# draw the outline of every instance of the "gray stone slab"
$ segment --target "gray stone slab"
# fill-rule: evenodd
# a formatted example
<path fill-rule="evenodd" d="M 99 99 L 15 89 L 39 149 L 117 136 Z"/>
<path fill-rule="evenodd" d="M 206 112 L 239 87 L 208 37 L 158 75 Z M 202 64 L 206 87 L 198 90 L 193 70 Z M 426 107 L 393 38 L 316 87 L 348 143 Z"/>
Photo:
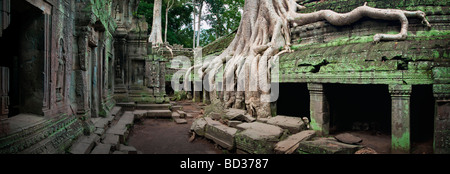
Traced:
<path fill-rule="evenodd" d="M 127 154 L 127 153 L 120 151 L 115 151 L 111 154 Z"/>
<path fill-rule="evenodd" d="M 336 140 L 338 140 L 340 142 L 348 144 L 358 144 L 362 142 L 363 140 L 360 138 L 353 135 L 349 133 L 342 133 L 340 134 L 339 134 L 335 136 Z"/>
<path fill-rule="evenodd" d="M 267 122 L 267 124 L 270 124 L 278 126 L 284 129 L 287 129 L 292 134 L 299 132 L 306 129 L 306 126 L 303 121 L 302 118 L 298 117 L 292 117 L 288 116 L 278 115 L 278 116 L 270 118 Z"/>
<path fill-rule="evenodd" d="M 148 110 L 146 117 L 155 118 L 155 117 L 158 118 L 171 118 L 172 116 L 172 112 L 169 110 Z"/>
<path fill-rule="evenodd" d="M 103 129 L 107 128 L 107 127 L 109 124 L 110 120 L 106 118 L 100 118 L 99 120 L 94 123 L 94 126 L 97 128 L 103 128 Z"/>
<path fill-rule="evenodd" d="M 207 123 L 208 122 L 204 119 L 206 118 L 199 118 L 195 120 L 194 121 L 191 125 L 191 126 L 190 130 L 195 132 L 196 134 L 200 136 L 204 136 L 205 134 L 205 127 Z M 210 119 L 209 117 L 208 119 Z"/>
<path fill-rule="evenodd" d="M 252 154 L 268 154 L 273 153 L 274 145 L 278 142 L 281 135 L 284 131 L 280 127 L 268 124 L 257 122 L 250 123 L 243 123 L 236 126 L 243 131 L 239 133 L 237 133 L 235 138 L 236 142 L 237 148 Z"/>
<path fill-rule="evenodd" d="M 90 152 L 93 148 L 95 144 L 93 143 L 89 143 L 79 142 L 72 145 L 70 152 L 72 154 L 89 154 Z"/>
<path fill-rule="evenodd" d="M 194 114 L 192 113 L 186 113 L 186 118 L 194 118 Z"/>
<path fill-rule="evenodd" d="M 118 145 L 119 143 L 119 136 L 114 134 L 110 134 L 108 133 L 104 135 L 106 136 L 105 137 L 102 142 L 105 144 L 107 144 Z"/>
<path fill-rule="evenodd" d="M 256 120 L 257 119 L 248 114 L 247 114 L 245 115 L 244 115 L 246 123 L 247 122 L 255 122 Z"/>
<path fill-rule="evenodd" d="M 133 125 L 134 121 L 134 116 L 133 112 L 128 111 L 124 113 L 119 120 L 117 124 L 123 124 L 129 126 L 129 125 Z"/>
<path fill-rule="evenodd" d="M 132 146 L 128 146 L 121 144 L 120 147 L 120 151 L 126 154 L 137 154 L 137 150 L 136 148 Z"/>
<path fill-rule="evenodd" d="M 180 114 L 177 112 L 172 112 L 172 118 L 175 119 L 179 119 L 180 118 Z"/>
<path fill-rule="evenodd" d="M 172 111 L 176 111 L 181 110 L 184 108 L 182 106 L 176 105 L 177 106 L 172 106 Z"/>
<path fill-rule="evenodd" d="M 239 121 L 229 120 L 227 123 L 228 126 L 231 127 L 235 128 L 238 126 L 236 125 L 242 124 L 242 121 Z"/>
<path fill-rule="evenodd" d="M 316 154 L 353 154 L 357 151 L 362 148 L 362 146 L 356 145 L 351 145 L 339 142 L 334 138 L 317 138 L 317 139 L 310 141 L 303 141 L 299 143 L 299 146 L 296 151 L 299 153 Z"/>
<path fill-rule="evenodd" d="M 95 134 L 92 134 L 88 136 L 83 136 L 79 138 L 81 138 L 81 142 L 90 144 L 91 143 L 95 143 L 99 142 L 100 138 L 101 137 Z"/>
<path fill-rule="evenodd" d="M 177 118 L 179 119 L 174 119 L 174 121 L 178 124 L 187 124 L 187 120 L 185 119 Z"/>
<path fill-rule="evenodd" d="M 211 120 L 205 127 L 205 137 L 212 140 L 219 145 L 226 149 L 231 150 L 235 148 L 235 142 L 234 138 L 237 132 L 237 129 L 228 127 L 224 125 L 219 122 Z"/>
<path fill-rule="evenodd" d="M 185 118 L 186 116 L 186 112 L 185 112 L 181 110 L 177 110 L 177 111 L 179 114 L 181 118 Z"/>
<path fill-rule="evenodd" d="M 133 110 L 134 118 L 136 119 L 140 119 L 144 118 L 147 114 L 148 111 L 146 110 L 135 110 L 134 112 Z"/>
<path fill-rule="evenodd" d="M 170 109 L 171 105 L 172 104 L 137 104 L 136 107 L 136 109 L 147 110 L 163 110 Z"/>
<path fill-rule="evenodd" d="M 114 106 L 112 110 L 111 109 L 111 114 L 113 117 L 118 116 L 119 116 L 120 113 L 121 115 L 122 107 L 118 106 Z"/>
<path fill-rule="evenodd" d="M 305 130 L 307 131 L 303 131 L 290 136 L 286 139 L 277 143 L 274 149 L 275 153 L 280 154 L 290 154 L 294 152 L 298 147 L 300 142 L 302 141 L 306 141 L 315 136 L 315 131 L 313 130 Z"/>
<path fill-rule="evenodd" d="M 97 129 L 93 132 L 96 134 L 100 136 L 104 134 L 105 133 L 105 129 L 101 128 L 95 128 Z"/>
<path fill-rule="evenodd" d="M 98 144 L 92 151 L 91 154 L 109 154 L 111 150 L 111 145 L 109 144 L 103 144 L 102 143 Z"/>
<path fill-rule="evenodd" d="M 270 119 L 268 118 L 258 118 L 257 117 L 256 122 L 264 123 L 268 123 L 266 122 Z"/>

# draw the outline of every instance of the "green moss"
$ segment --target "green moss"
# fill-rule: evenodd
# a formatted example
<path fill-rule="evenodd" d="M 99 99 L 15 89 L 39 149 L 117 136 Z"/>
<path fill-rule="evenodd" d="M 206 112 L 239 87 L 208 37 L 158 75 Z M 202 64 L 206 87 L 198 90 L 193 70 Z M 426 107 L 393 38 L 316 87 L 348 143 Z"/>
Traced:
<path fill-rule="evenodd" d="M 410 135 L 409 130 L 406 130 L 402 135 L 401 137 L 397 137 L 393 135 L 392 138 L 392 146 L 393 150 L 397 150 L 410 149 Z"/>

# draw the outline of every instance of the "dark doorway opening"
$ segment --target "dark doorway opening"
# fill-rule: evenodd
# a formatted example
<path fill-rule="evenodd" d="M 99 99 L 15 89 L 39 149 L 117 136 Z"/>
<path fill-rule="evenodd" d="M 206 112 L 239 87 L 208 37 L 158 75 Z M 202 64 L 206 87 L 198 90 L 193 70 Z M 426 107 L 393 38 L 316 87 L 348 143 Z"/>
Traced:
<path fill-rule="evenodd" d="M 433 151 L 434 120 L 434 108 L 435 103 L 433 95 L 432 85 L 413 85 L 412 89 L 410 109 L 410 117 L 411 153 L 432 153 Z"/>
<path fill-rule="evenodd" d="M 387 85 L 358 85 L 336 84 L 325 84 L 324 89 L 329 103 L 330 113 L 330 133 L 342 131 L 370 131 L 377 133 L 390 134 L 391 130 L 391 99 Z"/>
<path fill-rule="evenodd" d="M 0 67 L 7 67 L 9 70 L 9 112 L 8 116 L 11 117 L 23 113 L 27 113 L 39 115 L 43 115 L 44 87 L 43 74 L 44 70 L 45 40 L 45 17 L 41 10 L 37 8 L 25 1 L 11 1 L 11 12 L 10 25 L 3 32 L 2 37 L 0 37 L 0 47 L 2 55 L 0 62 Z"/>
<path fill-rule="evenodd" d="M 298 117 L 305 117 L 310 118 L 310 104 L 309 102 L 310 98 L 308 89 L 306 83 L 279 83 L 279 97 L 276 103 L 276 107 L 277 115 L 282 115 Z"/>

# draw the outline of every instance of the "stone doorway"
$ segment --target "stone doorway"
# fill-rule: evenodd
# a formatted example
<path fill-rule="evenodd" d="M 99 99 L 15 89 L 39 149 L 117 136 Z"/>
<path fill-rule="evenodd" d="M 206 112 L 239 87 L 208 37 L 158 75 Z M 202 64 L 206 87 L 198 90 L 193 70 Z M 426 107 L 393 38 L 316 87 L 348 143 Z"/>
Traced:
<path fill-rule="evenodd" d="M 411 102 L 411 106 L 410 104 L 411 112 L 410 120 L 411 128 L 411 153 L 429 153 L 433 152 L 434 123 L 435 107 L 434 103 L 435 103 L 433 95 L 432 85 L 412 85 Z"/>
<path fill-rule="evenodd" d="M 50 63 L 45 60 L 45 36 L 45 25 L 47 16 L 39 9 L 25 1 L 16 1 L 11 1 L 10 8 L 10 24 L 3 32 L 0 38 L 0 46 L 2 55 L 0 61 L 0 66 L 9 69 L 9 81 L 4 81 L 9 88 L 8 96 L 9 100 L 8 113 L 8 118 L 22 113 L 27 113 L 37 115 L 44 115 L 43 109 L 50 99 L 44 95 L 49 93 L 45 89 L 45 65 Z"/>
<path fill-rule="evenodd" d="M 276 103 L 276 115 L 282 115 L 300 117 L 306 117 L 310 120 L 310 97 L 306 83 L 279 83 L 279 97 Z"/>

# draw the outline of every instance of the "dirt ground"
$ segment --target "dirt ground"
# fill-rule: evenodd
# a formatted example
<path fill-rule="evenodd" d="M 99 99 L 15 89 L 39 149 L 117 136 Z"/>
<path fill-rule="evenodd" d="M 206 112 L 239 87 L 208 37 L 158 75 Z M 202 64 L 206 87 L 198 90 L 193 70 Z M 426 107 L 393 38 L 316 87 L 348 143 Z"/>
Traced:
<path fill-rule="evenodd" d="M 177 105 L 182 105 L 185 112 L 193 114 L 194 118 L 186 118 L 188 124 L 176 124 L 172 119 L 147 119 L 135 124 L 130 134 L 128 142 L 129 145 L 133 146 L 144 154 L 220 154 L 223 152 L 216 148 L 214 144 L 208 140 L 198 136 L 193 142 L 189 142 L 191 134 L 188 132 L 195 117 L 199 116 L 201 108 L 197 105 L 201 103 L 194 103 L 190 101 L 183 101 L 181 102 L 177 102 Z"/>
<path fill-rule="evenodd" d="M 360 144 L 366 147 L 372 148 L 373 149 L 379 154 L 390 154 L 391 142 L 391 136 L 386 134 L 374 134 L 373 132 L 369 131 L 344 131 L 358 137 L 362 139 L 363 140 Z M 432 154 L 433 152 L 432 144 L 432 140 L 428 140 L 430 141 L 416 142 L 412 142 L 411 146 L 411 153 L 414 154 Z M 338 133 L 334 133 L 329 136 L 334 136 L 338 134 Z M 339 132 L 339 133 L 343 133 L 344 132 Z"/>

